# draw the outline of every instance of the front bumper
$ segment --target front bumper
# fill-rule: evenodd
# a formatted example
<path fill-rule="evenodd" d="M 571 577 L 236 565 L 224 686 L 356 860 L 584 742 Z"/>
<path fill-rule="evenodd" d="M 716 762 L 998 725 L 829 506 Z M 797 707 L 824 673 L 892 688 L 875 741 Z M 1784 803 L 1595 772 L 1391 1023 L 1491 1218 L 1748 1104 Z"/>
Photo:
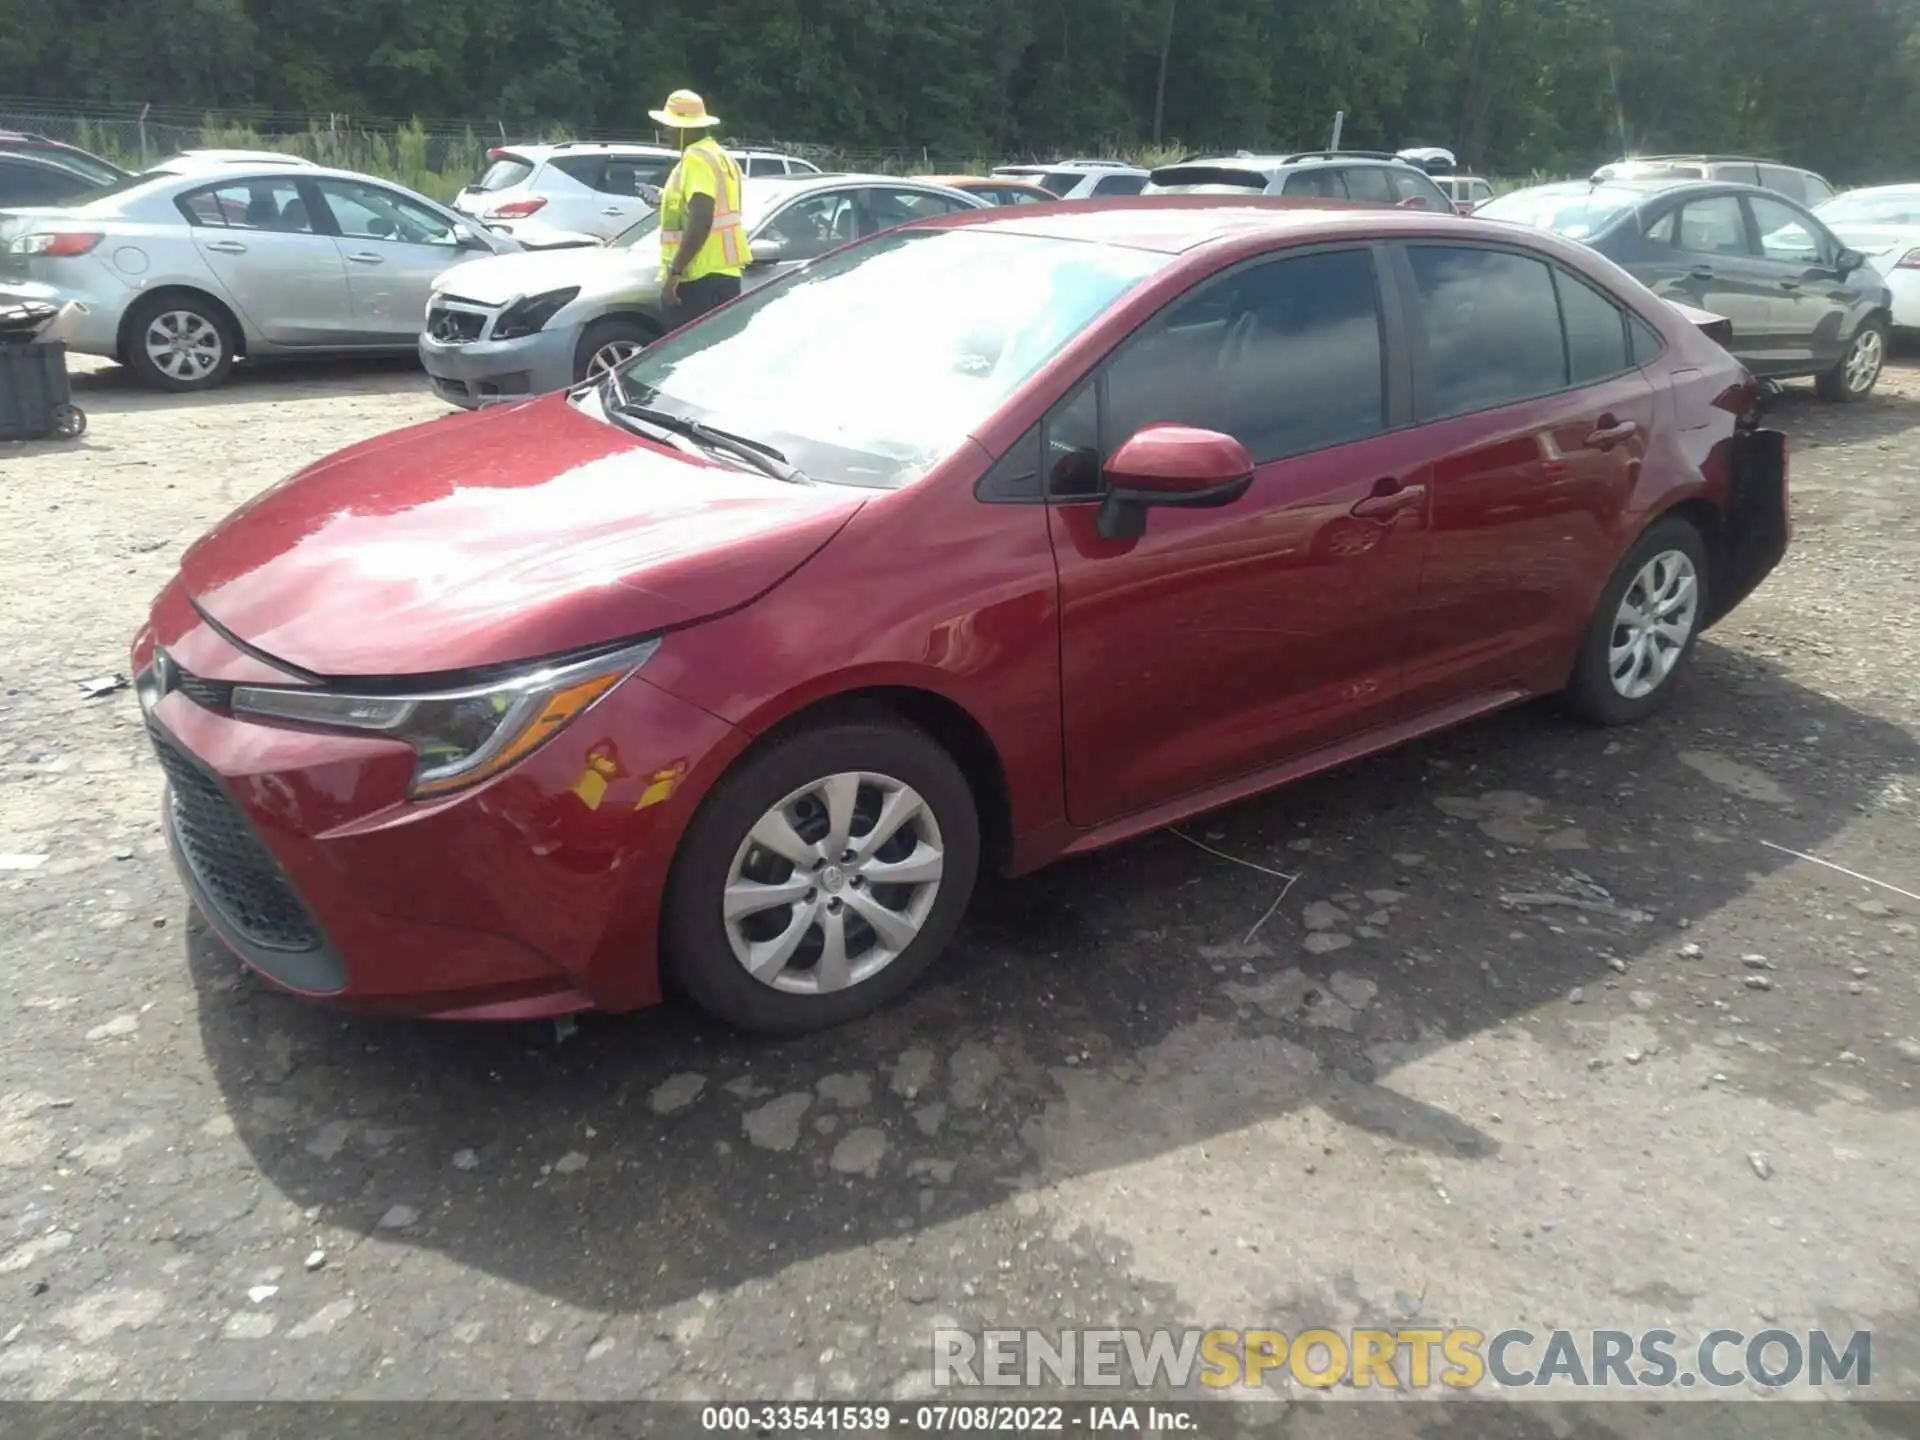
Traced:
<path fill-rule="evenodd" d="M 453 796 L 417 803 L 404 794 L 414 756 L 402 742 L 261 724 L 225 710 L 226 686 L 260 676 L 260 662 L 231 646 L 191 613 L 175 582 L 133 648 L 147 722 L 169 783 L 164 813 L 169 846 L 196 907 L 240 960 L 281 988 L 358 1010 L 446 1018 L 537 1018 L 590 1008 L 629 1010 L 658 1000 L 657 932 L 662 891 L 674 849 L 700 795 L 745 742 L 731 726 L 633 676 L 543 748 L 493 780 Z M 156 690 L 156 636 L 164 638 L 176 683 Z"/>
<path fill-rule="evenodd" d="M 453 404 L 472 409 L 497 400 L 523 398 L 562 389 L 573 383 L 575 355 L 582 327 L 576 325 L 550 325 L 536 334 L 515 339 L 443 342 L 423 332 L 419 340 L 419 356 L 438 394 Z"/>
<path fill-rule="evenodd" d="M 1904 269 L 1891 266 L 1882 274 L 1891 296 L 1891 316 L 1893 325 L 1900 328 L 1920 330 L 1920 270 Z"/>

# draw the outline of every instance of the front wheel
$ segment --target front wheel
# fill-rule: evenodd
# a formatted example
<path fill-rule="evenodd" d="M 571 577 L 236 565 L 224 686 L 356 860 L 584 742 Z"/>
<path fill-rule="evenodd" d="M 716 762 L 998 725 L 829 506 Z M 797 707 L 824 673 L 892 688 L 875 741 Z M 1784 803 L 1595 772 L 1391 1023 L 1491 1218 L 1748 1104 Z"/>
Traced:
<path fill-rule="evenodd" d="M 1616 725 L 1641 720 L 1665 703 L 1690 658 L 1708 603 L 1706 550 L 1698 530 L 1683 518 L 1671 517 L 1653 524 L 1627 553 L 1603 591 L 1587 629 L 1567 692 L 1575 713 L 1598 723 Z"/>
<path fill-rule="evenodd" d="M 597 321 L 586 327 L 576 347 L 574 366 L 574 382 L 596 379 L 607 371 L 625 363 L 638 355 L 643 348 L 659 337 L 659 332 L 641 320 L 627 316 L 614 316 Z"/>
<path fill-rule="evenodd" d="M 980 858 L 979 820 L 969 787 L 951 756 L 928 735 L 890 717 L 878 715 L 805 729 L 750 756 L 716 786 L 686 833 L 669 882 L 662 931 L 664 958 L 671 974 L 700 1007 L 742 1029 L 796 1035 L 866 1015 L 905 992 L 947 948 L 970 898 Z"/>
<path fill-rule="evenodd" d="M 1887 352 L 1888 328 L 1882 320 L 1870 319 L 1861 325 L 1838 363 L 1818 378 L 1815 389 L 1822 398 L 1835 402 L 1848 403 L 1862 400 L 1872 392 L 1883 370 Z"/>

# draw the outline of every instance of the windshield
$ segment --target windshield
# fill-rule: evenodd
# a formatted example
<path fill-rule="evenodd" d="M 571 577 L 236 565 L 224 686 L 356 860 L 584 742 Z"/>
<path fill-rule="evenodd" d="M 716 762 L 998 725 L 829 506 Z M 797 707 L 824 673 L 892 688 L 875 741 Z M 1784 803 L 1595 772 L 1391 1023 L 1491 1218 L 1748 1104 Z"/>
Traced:
<path fill-rule="evenodd" d="M 1910 225 L 1920 224 L 1920 188 L 1895 192 L 1858 193 L 1839 196 L 1818 207 L 1814 213 L 1829 224 L 1877 224 Z"/>
<path fill-rule="evenodd" d="M 1602 232 L 1634 208 L 1642 197 L 1635 193 L 1583 186 L 1552 186 L 1518 191 L 1490 200 L 1476 210 L 1475 217 L 1508 221 L 1554 231 L 1573 239 L 1585 240 Z"/>
<path fill-rule="evenodd" d="M 643 350 L 621 373 L 626 392 L 634 403 L 697 419 L 778 449 L 816 481 L 892 489 L 910 482 L 951 452 L 1026 380 L 1127 290 L 1167 261 L 1161 253 L 978 229 L 896 232 L 813 263 Z"/>

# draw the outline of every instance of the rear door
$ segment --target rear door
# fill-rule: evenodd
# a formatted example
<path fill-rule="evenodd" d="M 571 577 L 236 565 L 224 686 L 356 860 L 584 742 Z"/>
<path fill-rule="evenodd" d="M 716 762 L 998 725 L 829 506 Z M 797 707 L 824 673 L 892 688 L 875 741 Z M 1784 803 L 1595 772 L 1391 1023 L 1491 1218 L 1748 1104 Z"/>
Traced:
<path fill-rule="evenodd" d="M 1759 255 L 1751 236 L 1746 210 L 1737 192 L 1690 197 L 1665 210 L 1652 212 L 1643 234 L 1648 246 L 1636 252 L 1629 268 L 1647 285 L 1661 295 L 1726 317 L 1732 324 L 1735 354 L 1759 375 L 1790 370 L 1796 362 L 1790 347 L 1784 346 L 1776 331 L 1779 273 Z"/>
<path fill-rule="evenodd" d="M 288 347 L 318 347 L 353 343 L 355 326 L 344 261 L 295 177 L 284 173 L 225 181 L 184 193 L 175 201 L 190 230 L 195 248 L 237 311 L 270 343 Z"/>
<path fill-rule="evenodd" d="M 422 327 L 433 280 L 462 257 L 451 220 L 400 191 L 367 181 L 322 178 L 300 182 L 330 216 L 337 236 L 333 242 L 346 269 L 354 326 L 360 344 L 408 346 L 415 342 Z"/>
<path fill-rule="evenodd" d="M 858 191 L 865 216 L 865 233 L 876 233 L 902 224 L 978 208 L 955 195 L 906 186 L 872 185 Z"/>
<path fill-rule="evenodd" d="M 1604 292 L 1533 253 L 1481 245 L 1409 242 L 1399 249 L 1399 267 L 1413 338 L 1414 393 L 1423 453 L 1430 459 L 1430 528 L 1405 676 L 1405 708 L 1410 715 L 1512 691 L 1551 688 L 1562 680 L 1594 596 L 1613 563 L 1614 520 L 1630 495 L 1654 419 L 1655 393 L 1632 361 L 1626 313 Z"/>

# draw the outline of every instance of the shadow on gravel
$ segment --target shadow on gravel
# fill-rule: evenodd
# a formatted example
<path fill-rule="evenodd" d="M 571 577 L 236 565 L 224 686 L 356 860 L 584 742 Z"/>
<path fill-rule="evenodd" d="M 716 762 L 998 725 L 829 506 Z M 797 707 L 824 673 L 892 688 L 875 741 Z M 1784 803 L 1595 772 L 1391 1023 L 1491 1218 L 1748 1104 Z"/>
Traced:
<path fill-rule="evenodd" d="M 348 393 L 383 395 L 416 390 L 426 394 L 430 385 L 415 356 L 403 355 L 340 359 L 242 361 L 235 366 L 227 382 L 217 389 L 195 393 L 174 393 L 150 389 L 140 384 L 126 367 L 118 365 L 75 370 L 70 379 L 74 401 L 93 416 L 325 398 Z"/>
<path fill-rule="evenodd" d="M 1628 732 L 1579 728 L 1548 705 L 1529 706 L 1194 822 L 1185 834 L 1225 853 L 1302 876 L 1283 908 L 1260 927 L 1261 950 L 1238 947 L 1276 898 L 1277 881 L 1164 833 L 984 893 L 938 979 L 890 1013 L 802 1042 L 766 1043 L 719 1031 L 678 1006 L 632 1017 L 589 1017 L 564 1041 L 552 1027 L 457 1027 L 350 1019 L 260 990 L 198 926 L 188 945 L 204 1045 L 237 1129 L 267 1181 L 332 1225 L 410 1244 L 594 1311 L 651 1310 L 792 1266 L 925 1231 L 1047 1177 L 1141 1161 L 1307 1104 L 1410 1145 L 1473 1158 L 1497 1143 L 1467 1121 L 1373 1083 L 1423 1047 L 1477 1035 L 1587 987 L 1656 985 L 1681 1050 L 1729 1023 L 1688 987 L 1735 1002 L 1751 1032 L 1820 1024 L 1818 995 L 1842 992 L 1830 958 L 1780 937 L 1778 994 L 1746 990 L 1736 956 L 1677 961 L 1682 927 L 1738 902 L 1789 860 L 1760 839 L 1816 853 L 1916 756 L 1912 739 L 1708 642 L 1680 705 Z M 1352 920 L 1383 932 L 1319 956 L 1303 949 L 1302 906 L 1348 895 Z M 911 1297 L 915 1268 L 957 1266 L 942 1241 L 889 1255 L 884 1272 Z M 1832 1099 L 1809 1074 L 1781 1065 L 1777 1101 L 1809 1108 Z M 1521 892 L 1644 911 L 1502 904 Z M 1871 1103 L 1910 1107 L 1915 1097 L 1887 1080 Z M 1532 1032 L 1538 1044 L 1568 1043 L 1551 1021 Z"/>
<path fill-rule="evenodd" d="M 1809 383 L 1788 383 L 1767 410 L 1767 423 L 1787 426 L 1791 429 L 1790 466 L 1794 447 L 1827 444 L 1831 438 L 1850 443 L 1879 441 L 1899 437 L 1909 437 L 1920 430 L 1920 397 L 1878 390 L 1861 403 L 1841 404 L 1821 399 Z M 1920 362 L 1903 368 L 1920 371 Z"/>

